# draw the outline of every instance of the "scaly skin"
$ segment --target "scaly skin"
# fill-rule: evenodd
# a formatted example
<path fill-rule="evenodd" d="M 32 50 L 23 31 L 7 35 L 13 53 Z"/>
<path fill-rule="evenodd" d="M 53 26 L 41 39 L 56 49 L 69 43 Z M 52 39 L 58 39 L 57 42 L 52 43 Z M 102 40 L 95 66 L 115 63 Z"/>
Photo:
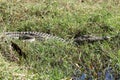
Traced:
<path fill-rule="evenodd" d="M 26 40 L 30 41 L 31 39 L 31 41 L 40 40 L 38 41 L 44 40 L 53 39 L 58 40 L 64 42 L 70 42 L 65 40 L 65 39 L 55 36 L 45 33 L 39 32 L 4 32 L 5 36 L 12 38 L 23 39 L 21 40 Z M 80 36 L 74 39 L 73 41 L 77 43 L 80 43 L 85 41 L 90 42 L 92 42 L 104 40 L 112 38 L 107 36 L 103 37 L 98 37 L 90 35 L 82 35 L 84 36 Z"/>
<path fill-rule="evenodd" d="M 4 32 L 4 33 L 7 37 L 20 39 L 25 40 L 27 40 L 35 38 L 37 40 L 41 41 L 41 40 L 54 39 L 65 42 L 65 40 L 56 36 L 51 35 L 46 33 L 38 32 Z"/>

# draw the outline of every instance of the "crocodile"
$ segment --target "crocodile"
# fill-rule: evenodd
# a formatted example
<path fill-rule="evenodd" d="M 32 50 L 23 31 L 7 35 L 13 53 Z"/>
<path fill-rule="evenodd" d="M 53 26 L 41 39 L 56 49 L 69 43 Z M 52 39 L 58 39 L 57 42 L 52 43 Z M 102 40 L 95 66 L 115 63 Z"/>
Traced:
<path fill-rule="evenodd" d="M 70 40 L 66 40 L 57 36 L 53 36 L 53 35 L 41 32 L 34 32 L 28 31 L 30 32 L 3 32 L 4 35 L 9 38 L 14 39 L 12 38 L 16 39 L 15 38 L 20 40 L 33 42 L 34 41 L 39 40 L 37 41 L 42 41 L 50 39 L 56 40 L 69 43 L 69 41 L 72 41 Z M 73 43 L 74 42 L 79 44 L 86 41 L 89 42 L 93 42 L 97 41 L 106 40 L 111 38 L 113 37 L 105 36 L 99 37 L 91 35 L 84 35 L 77 37 L 73 39 Z"/>

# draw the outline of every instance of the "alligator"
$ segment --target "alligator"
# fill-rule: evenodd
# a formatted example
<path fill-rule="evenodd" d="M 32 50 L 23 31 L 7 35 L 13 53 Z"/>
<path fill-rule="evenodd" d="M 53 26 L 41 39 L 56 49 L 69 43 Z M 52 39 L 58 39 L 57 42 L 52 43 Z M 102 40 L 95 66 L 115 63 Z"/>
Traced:
<path fill-rule="evenodd" d="M 2 41 L 4 41 L 9 43 L 10 41 L 10 46 L 11 52 L 13 48 L 19 55 L 21 57 L 22 56 L 25 60 L 27 56 L 26 55 L 22 50 L 17 44 L 13 42 L 13 39 L 18 39 L 23 41 L 27 41 L 31 42 L 36 41 L 43 41 L 51 39 L 60 41 L 66 43 L 71 43 L 71 42 L 76 44 L 74 45 L 79 45 L 85 42 L 92 43 L 93 42 L 106 40 L 110 39 L 114 37 L 118 37 L 116 36 L 111 37 L 107 36 L 99 37 L 91 35 L 85 35 L 79 36 L 73 39 L 72 38 L 72 42 L 71 39 L 69 40 L 64 39 L 57 36 L 54 36 L 50 34 L 39 32 L 2 32 L 0 35 L 0 41 L 4 42 Z M 14 58 L 13 59 L 17 60 L 17 58 L 12 55 Z"/>
<path fill-rule="evenodd" d="M 50 34 L 39 32 L 33 32 L 29 31 L 31 32 L 3 32 L 4 36 L 5 36 L 12 39 L 14 38 L 15 40 L 15 38 L 20 40 L 34 42 L 32 41 L 39 40 L 37 41 L 42 41 L 50 39 L 56 40 L 69 43 L 69 41 L 72 41 L 70 40 L 66 40 L 57 36 L 54 36 Z M 91 35 L 84 35 L 77 37 L 73 39 L 73 42 L 79 44 L 86 41 L 87 42 L 94 42 L 104 40 L 110 39 L 113 37 L 105 36 L 99 37 Z"/>

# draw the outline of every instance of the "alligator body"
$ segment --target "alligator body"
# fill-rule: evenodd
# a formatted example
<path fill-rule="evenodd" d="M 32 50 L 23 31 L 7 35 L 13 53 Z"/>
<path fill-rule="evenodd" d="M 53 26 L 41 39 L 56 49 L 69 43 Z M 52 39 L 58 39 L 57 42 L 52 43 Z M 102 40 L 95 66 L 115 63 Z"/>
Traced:
<path fill-rule="evenodd" d="M 45 33 L 39 32 L 4 32 L 4 34 L 6 37 L 19 39 L 22 40 L 30 41 L 31 42 L 36 40 L 41 41 L 47 40 L 50 39 L 56 40 L 64 42 L 70 42 L 62 38 L 55 36 Z M 98 37 L 90 35 L 83 35 L 81 36 L 80 36 L 76 38 L 73 39 L 73 43 L 74 42 L 79 44 L 86 41 L 88 42 L 92 42 L 104 40 L 106 40 L 112 38 L 107 36 L 103 37 Z"/>
<path fill-rule="evenodd" d="M 90 35 L 83 35 L 75 38 L 71 41 L 72 40 L 66 40 L 62 38 L 48 34 L 40 32 L 3 32 L 2 34 L 1 32 L 0 39 L 3 43 L 3 41 L 9 42 L 10 40 L 10 48 L 15 49 L 13 50 L 17 50 L 15 51 L 19 54 L 20 58 L 22 56 L 25 60 L 27 56 L 26 55 L 22 49 L 20 49 L 20 48 L 17 44 L 12 41 L 12 39 L 19 39 L 20 40 L 32 42 L 36 40 L 39 41 L 44 41 L 49 39 L 56 40 L 67 43 L 71 43 L 71 42 L 76 45 L 76 44 L 79 45 L 85 42 L 91 42 L 89 43 L 94 42 L 104 40 L 112 38 L 113 37 L 107 37 L 109 36 L 103 37 L 98 37 Z M 16 57 L 15 59 L 17 59 Z"/>
<path fill-rule="evenodd" d="M 31 41 L 35 41 L 36 40 L 41 41 L 51 39 L 59 40 L 60 41 L 64 42 L 66 41 L 62 38 L 55 36 L 45 33 L 39 32 L 4 32 L 5 36 L 10 38 L 14 38 L 22 40 Z"/>

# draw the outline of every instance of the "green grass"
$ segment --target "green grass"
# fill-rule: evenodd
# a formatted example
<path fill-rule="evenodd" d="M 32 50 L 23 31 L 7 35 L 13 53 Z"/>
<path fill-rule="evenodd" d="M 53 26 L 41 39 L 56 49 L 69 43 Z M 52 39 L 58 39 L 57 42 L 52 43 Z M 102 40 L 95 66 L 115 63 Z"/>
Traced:
<path fill-rule="evenodd" d="M 5 1 L 0 1 L 0 32 L 3 32 L 3 29 L 7 31 L 36 31 L 43 32 L 51 34 L 56 35 L 63 38 L 68 39 L 74 38 L 77 35 L 89 34 L 94 34 L 97 36 L 105 36 L 116 35 L 120 30 L 120 2 L 119 0 L 113 1 L 115 0 L 104 1 L 98 2 L 86 0 L 83 2 L 78 1 L 80 0 L 68 0 L 70 1 L 65 0 L 61 1 L 55 0 L 50 1 L 48 0 L 34 0 L 28 1 L 30 0 L 8 1 L 10 0 L 7 1 L 3 0 Z M 118 36 L 118 37 L 111 40 L 100 42 L 96 42 L 92 44 L 85 43 L 85 44 L 78 46 L 77 46 L 73 44 L 66 44 L 62 42 L 54 40 L 52 40 L 40 42 L 37 41 L 32 43 L 19 41 L 20 40 L 14 40 L 14 42 L 18 44 L 25 53 L 27 56 L 27 60 L 25 60 L 21 59 L 20 61 L 16 62 L 12 62 L 4 56 L 0 55 L 0 79 L 11 79 L 9 80 L 16 79 L 28 79 L 35 80 L 39 79 L 46 80 L 53 80 L 68 79 L 68 80 L 75 76 L 76 77 L 78 77 L 82 75 L 82 73 L 91 74 L 86 77 L 89 77 L 92 75 L 92 79 L 97 79 L 97 73 L 102 71 L 102 75 L 101 80 L 105 79 L 104 78 L 105 71 L 107 67 L 112 67 L 113 73 L 117 75 L 120 71 L 120 49 L 119 51 L 120 43 L 120 36 Z M 6 53 L 10 54 L 11 53 L 8 48 L 8 43 L 0 42 L 0 48 L 1 46 L 0 53 L 2 54 Z M 17 52 L 13 51 L 11 52 L 17 56 Z M 20 76 L 24 74 L 24 77 Z M 13 75 L 15 74 L 13 73 L 17 74 L 19 75 Z"/>

